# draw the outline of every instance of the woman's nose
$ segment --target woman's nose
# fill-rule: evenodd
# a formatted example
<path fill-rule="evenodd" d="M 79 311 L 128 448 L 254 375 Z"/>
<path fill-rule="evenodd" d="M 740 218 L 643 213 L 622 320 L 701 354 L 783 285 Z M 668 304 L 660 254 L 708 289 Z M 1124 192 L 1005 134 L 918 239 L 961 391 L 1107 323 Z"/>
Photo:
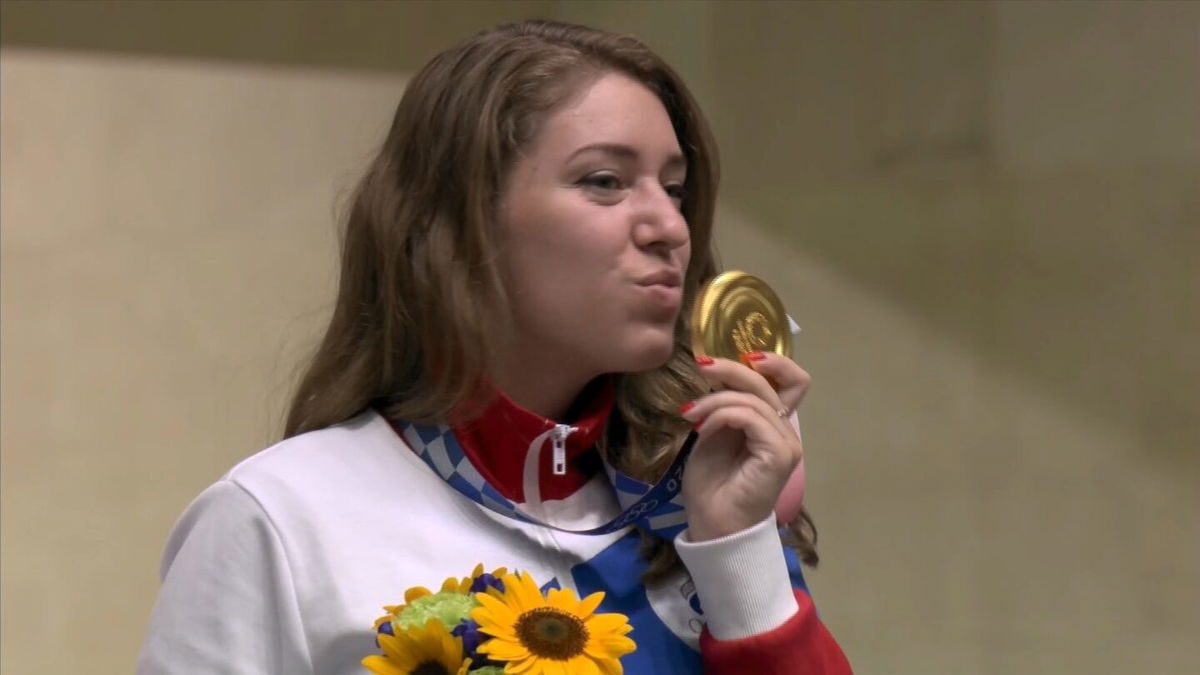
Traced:
<path fill-rule="evenodd" d="M 675 198 L 671 197 L 663 186 L 657 184 L 646 189 L 637 213 L 638 220 L 635 226 L 635 238 L 639 246 L 646 247 L 656 246 L 670 250 L 688 243 L 690 236 L 688 225 Z"/>

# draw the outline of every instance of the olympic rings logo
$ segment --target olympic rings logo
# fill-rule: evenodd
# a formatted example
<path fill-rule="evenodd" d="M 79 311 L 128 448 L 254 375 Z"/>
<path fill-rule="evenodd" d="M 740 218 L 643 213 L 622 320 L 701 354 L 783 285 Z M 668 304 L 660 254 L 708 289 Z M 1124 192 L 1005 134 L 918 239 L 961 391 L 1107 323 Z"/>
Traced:
<path fill-rule="evenodd" d="M 659 499 L 653 498 L 637 504 L 618 518 L 615 524 L 622 527 L 638 520 L 658 507 L 659 503 Z"/>

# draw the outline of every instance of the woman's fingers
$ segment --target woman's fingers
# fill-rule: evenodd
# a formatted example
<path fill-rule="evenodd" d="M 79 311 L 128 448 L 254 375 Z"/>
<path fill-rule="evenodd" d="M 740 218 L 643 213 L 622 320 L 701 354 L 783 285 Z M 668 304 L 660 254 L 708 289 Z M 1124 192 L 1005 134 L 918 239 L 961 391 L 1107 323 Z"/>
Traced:
<path fill-rule="evenodd" d="M 700 448 L 706 439 L 726 429 L 734 429 L 745 435 L 750 455 L 762 461 L 761 466 L 772 466 L 772 474 L 779 483 L 766 490 L 774 499 L 791 471 L 803 458 L 802 445 L 794 435 L 788 435 L 760 413 L 745 407 L 727 406 L 717 410 L 702 421 L 697 429 L 698 436 L 696 447 Z M 746 461 L 742 466 L 750 466 L 752 462 Z M 753 451 L 757 447 L 762 451 Z"/>
<path fill-rule="evenodd" d="M 802 402 L 811 384 L 811 375 L 790 358 L 771 352 L 754 352 L 747 355 L 747 362 L 753 370 L 767 379 L 774 382 L 779 397 L 785 408 L 793 410 Z"/>
<path fill-rule="evenodd" d="M 772 352 L 751 352 L 743 356 L 742 363 L 726 359 L 712 359 L 701 356 L 696 359 L 700 371 L 709 382 L 722 389 L 730 389 L 755 394 L 772 405 L 778 404 L 778 409 L 794 410 L 802 401 L 810 386 L 811 375 L 789 358 Z"/>
<path fill-rule="evenodd" d="M 778 409 L 785 407 L 771 383 L 753 368 L 728 359 L 715 359 L 701 356 L 696 359 L 700 372 L 715 389 L 736 391 L 751 394 L 760 398 Z"/>
<path fill-rule="evenodd" d="M 738 391 L 726 390 L 707 395 L 682 407 L 681 416 L 694 424 L 702 439 L 714 430 L 723 426 L 736 428 L 763 442 L 797 439 L 789 418 L 780 415 L 780 409 L 773 408 L 772 404 L 753 394 Z M 731 411 L 730 415 L 718 414 Z"/>
<path fill-rule="evenodd" d="M 698 435 L 694 453 L 685 469 L 684 490 L 689 507 L 688 514 L 689 530 L 697 542 L 743 530 L 766 517 L 779 503 L 780 494 L 804 456 L 803 445 L 793 421 L 792 406 L 800 400 L 807 385 L 807 375 L 798 366 L 767 363 L 771 356 L 750 360 L 751 368 L 730 360 L 697 361 L 702 372 L 719 390 L 682 405 L 680 412 L 682 417 L 695 425 Z M 766 378 L 777 380 L 785 394 L 782 399 Z"/>

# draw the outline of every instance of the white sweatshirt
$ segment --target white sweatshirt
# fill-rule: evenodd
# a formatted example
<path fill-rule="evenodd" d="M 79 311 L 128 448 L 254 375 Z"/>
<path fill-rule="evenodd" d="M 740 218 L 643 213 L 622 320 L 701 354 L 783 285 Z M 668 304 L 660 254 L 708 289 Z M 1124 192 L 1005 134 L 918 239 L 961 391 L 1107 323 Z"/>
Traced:
<path fill-rule="evenodd" d="M 702 672 L 698 643 L 704 625 L 716 640 L 738 640 L 777 629 L 800 609 L 791 588 L 804 588 L 793 554 L 785 553 L 771 520 L 729 537 L 700 544 L 687 542 L 686 531 L 676 541 L 687 570 L 647 589 L 638 580 L 646 565 L 637 555 L 638 535 L 628 529 L 601 536 L 568 534 L 498 515 L 463 497 L 432 472 L 380 415 L 371 410 L 343 424 L 288 439 L 245 460 L 202 493 L 185 511 L 170 535 L 160 570 L 163 582 L 137 666 L 138 674 L 364 674 L 360 659 L 375 652 L 373 623 L 386 604 L 402 604 L 405 590 L 418 585 L 436 589 L 446 577 L 467 575 L 476 564 L 527 571 L 540 583 L 555 581 L 584 595 L 599 589 L 608 594 L 599 610 L 628 614 L 638 649 L 622 659 L 626 674 Z M 565 499 L 543 502 L 541 511 L 552 524 L 580 530 L 616 516 L 618 508 L 603 471 Z M 698 612 L 697 594 L 704 599 L 704 614 Z"/>

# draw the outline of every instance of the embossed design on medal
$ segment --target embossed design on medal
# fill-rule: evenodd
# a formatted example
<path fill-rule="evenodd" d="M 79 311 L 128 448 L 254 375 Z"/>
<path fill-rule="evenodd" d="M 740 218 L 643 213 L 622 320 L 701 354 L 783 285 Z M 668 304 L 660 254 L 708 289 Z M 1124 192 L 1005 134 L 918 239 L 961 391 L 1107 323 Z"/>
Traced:
<path fill-rule="evenodd" d="M 788 319 L 781 301 L 772 289 L 761 279 L 742 271 L 730 271 L 718 275 L 708 282 L 698 295 L 692 310 L 691 323 L 693 352 L 697 355 L 737 360 L 741 355 L 753 352 L 771 352 L 790 357 L 792 350 Z"/>
<path fill-rule="evenodd" d="M 730 336 L 739 352 L 744 353 L 772 350 L 774 346 L 774 333 L 771 328 L 769 321 L 763 313 L 758 311 L 752 311 L 747 316 L 739 318 L 734 325 Z"/>

